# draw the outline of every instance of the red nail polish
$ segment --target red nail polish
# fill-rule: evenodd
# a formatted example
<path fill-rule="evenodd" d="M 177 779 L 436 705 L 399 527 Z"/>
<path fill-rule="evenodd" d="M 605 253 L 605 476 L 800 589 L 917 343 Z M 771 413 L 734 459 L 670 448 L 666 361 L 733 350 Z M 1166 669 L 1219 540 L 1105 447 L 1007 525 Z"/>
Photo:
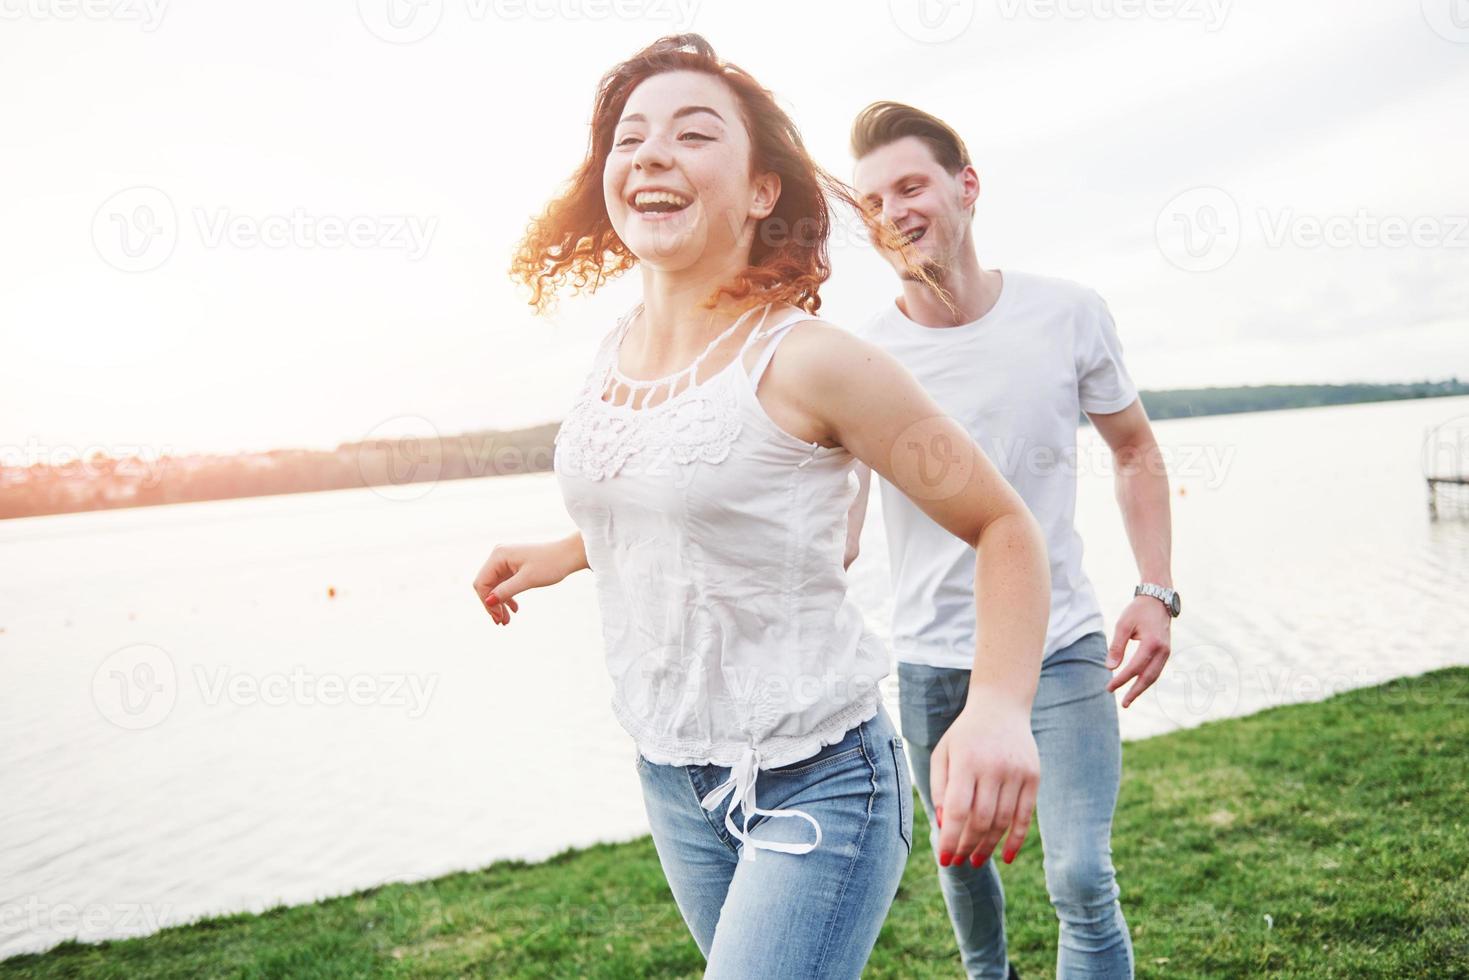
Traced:
<path fill-rule="evenodd" d="M 939 859 L 941 866 L 948 867 L 953 861 L 953 856 L 951 852 L 944 851 L 940 853 Z"/>

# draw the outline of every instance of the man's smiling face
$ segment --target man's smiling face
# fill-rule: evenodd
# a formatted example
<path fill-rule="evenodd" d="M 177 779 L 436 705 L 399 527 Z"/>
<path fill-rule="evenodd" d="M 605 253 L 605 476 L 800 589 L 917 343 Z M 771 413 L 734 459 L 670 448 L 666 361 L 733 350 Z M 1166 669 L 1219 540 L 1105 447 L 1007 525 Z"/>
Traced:
<path fill-rule="evenodd" d="M 906 240 L 900 251 L 875 245 L 902 278 L 913 278 L 908 266 L 925 267 L 940 283 L 958 253 L 971 219 L 972 201 L 965 201 L 963 170 L 951 175 L 938 163 L 927 143 L 915 136 L 905 136 L 863 155 L 855 165 L 853 184 L 866 208 L 873 214 L 892 223 Z"/>

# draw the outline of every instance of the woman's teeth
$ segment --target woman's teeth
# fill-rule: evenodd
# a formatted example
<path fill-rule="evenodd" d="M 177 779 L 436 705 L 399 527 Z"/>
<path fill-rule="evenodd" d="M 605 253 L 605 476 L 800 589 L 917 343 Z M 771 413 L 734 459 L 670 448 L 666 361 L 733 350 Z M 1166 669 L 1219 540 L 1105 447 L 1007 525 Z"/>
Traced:
<path fill-rule="evenodd" d="M 682 210 L 691 203 L 690 199 L 670 192 L 640 192 L 634 196 L 633 204 L 635 209 L 643 213 L 651 212 L 658 213 L 664 213 Z"/>

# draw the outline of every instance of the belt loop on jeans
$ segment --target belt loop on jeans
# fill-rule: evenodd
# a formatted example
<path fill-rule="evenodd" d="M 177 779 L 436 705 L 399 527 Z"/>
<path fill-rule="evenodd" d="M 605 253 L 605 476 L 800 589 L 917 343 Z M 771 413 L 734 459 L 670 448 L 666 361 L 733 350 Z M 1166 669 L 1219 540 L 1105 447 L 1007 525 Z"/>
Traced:
<path fill-rule="evenodd" d="M 733 796 L 725 817 L 726 830 L 746 845 L 742 853 L 754 861 L 758 848 L 798 855 L 808 853 L 820 845 L 822 834 L 820 824 L 806 812 L 794 808 L 760 809 L 756 802 L 756 785 L 761 753 L 753 743 L 743 750 L 740 758 L 733 767 L 729 779 L 706 795 L 700 803 L 703 808 L 711 812 L 727 797 Z M 749 820 L 756 814 L 772 817 L 799 817 L 809 822 L 816 831 L 815 841 L 808 843 L 792 843 L 754 838 L 749 833 Z M 730 816 L 736 801 L 743 811 L 743 828 L 737 827 Z"/>

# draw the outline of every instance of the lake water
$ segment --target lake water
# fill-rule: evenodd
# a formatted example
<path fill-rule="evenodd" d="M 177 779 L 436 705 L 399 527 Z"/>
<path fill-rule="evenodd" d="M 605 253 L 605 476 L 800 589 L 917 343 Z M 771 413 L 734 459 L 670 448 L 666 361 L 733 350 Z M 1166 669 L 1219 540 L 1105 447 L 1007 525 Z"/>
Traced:
<path fill-rule="evenodd" d="M 470 582 L 495 542 L 556 537 L 570 530 L 552 475 L 538 473 L 385 491 L 371 489 L 0 521 L 0 956 L 45 948 L 65 938 L 123 937 L 206 914 L 309 901 L 388 881 L 410 880 L 647 832 L 629 739 L 612 720 L 591 576 L 585 572 L 552 591 L 521 596 L 521 613 L 509 627 L 495 627 L 473 597 Z M 1186 603 L 1163 680 L 1121 715 L 1126 739 L 1469 661 L 1469 520 L 1430 521 L 1419 459 L 1426 427 L 1469 412 L 1469 397 L 1157 422 L 1173 476 L 1174 577 Z M 1078 520 L 1109 628 L 1137 582 L 1100 440 L 1081 432 Z M 879 506 L 873 502 L 852 581 L 874 628 L 885 635 L 890 603 Z"/>

